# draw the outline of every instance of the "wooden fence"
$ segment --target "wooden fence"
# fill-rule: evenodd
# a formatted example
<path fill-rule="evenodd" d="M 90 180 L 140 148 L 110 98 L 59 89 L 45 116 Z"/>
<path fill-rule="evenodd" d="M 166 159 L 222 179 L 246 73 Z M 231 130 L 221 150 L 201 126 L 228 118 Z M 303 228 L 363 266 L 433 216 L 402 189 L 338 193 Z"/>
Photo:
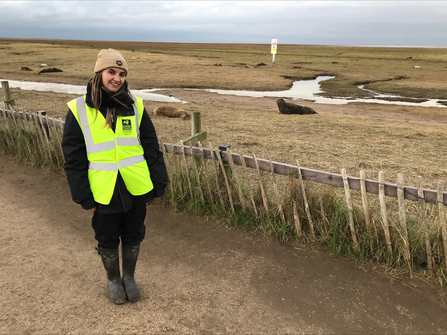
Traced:
<path fill-rule="evenodd" d="M 344 178 L 342 174 L 337 174 L 300 167 L 300 172 L 303 180 L 344 188 L 346 186 L 344 182 L 346 179 L 351 190 L 361 191 L 363 182 L 364 184 L 366 193 L 380 194 L 380 186 L 383 186 L 384 195 L 391 197 L 398 198 L 398 192 L 399 186 L 395 184 L 371 180 L 348 176 Z M 223 147 L 219 152 L 224 163 L 228 163 L 232 162 L 237 165 L 253 169 L 257 169 L 256 160 L 258 165 L 259 170 L 284 176 L 293 175 L 298 176 L 298 166 L 268 160 L 254 157 L 243 155 L 244 161 L 243 163 L 240 154 L 231 153 L 231 160 L 229 156 L 229 151 L 225 151 L 227 147 Z M 8 110 L 0 109 L 0 116 L 17 120 L 24 120 L 36 123 L 45 129 L 48 127 L 54 127 L 58 129 L 63 129 L 64 125 L 64 121 L 46 116 L 44 110 L 36 114 L 25 112 L 13 112 Z M 164 143 L 165 150 L 169 153 L 181 155 L 192 156 L 198 158 L 203 154 L 206 159 L 213 159 L 212 149 L 196 147 L 192 147 L 176 144 Z M 422 189 L 423 195 L 423 199 L 426 203 L 437 204 L 439 202 L 447 206 L 447 192 L 443 193 L 438 197 L 439 187 L 442 187 L 442 182 L 439 182 L 438 190 Z M 402 186 L 403 192 L 403 198 L 414 201 L 419 201 L 418 188 L 409 186 Z"/>
<path fill-rule="evenodd" d="M 425 255 L 428 271 L 432 272 L 435 266 L 432 254 L 433 244 L 429 224 L 425 215 L 425 204 L 437 204 L 439 222 L 435 224 L 439 233 L 441 246 L 437 246 L 443 256 L 438 259 L 438 268 L 447 269 L 447 232 L 444 209 L 447 204 L 447 194 L 443 189 L 443 182 L 439 181 L 437 190 L 423 189 L 422 178 L 419 176 L 417 187 L 403 185 L 403 176 L 399 173 L 396 184 L 384 182 L 383 172 L 379 172 L 377 181 L 365 179 L 363 171 L 359 171 L 361 178 L 348 176 L 343 168 L 340 174 L 325 172 L 301 167 L 297 160 L 296 165 L 287 164 L 231 152 L 230 146 L 222 145 L 217 148 L 205 148 L 199 141 L 198 146 L 168 143 L 160 143 L 160 148 L 168 155 L 179 157 L 183 163 L 167 166 L 172 181 L 177 170 L 186 169 L 187 188 L 193 200 L 193 188 L 199 191 L 199 201 L 203 202 L 216 200 L 235 212 L 234 200 L 239 199 L 239 205 L 244 211 L 249 205 L 257 217 L 263 206 L 267 211 L 270 201 L 261 181 L 259 184 L 262 201 L 261 205 L 257 204 L 253 197 L 253 192 L 249 189 L 249 199 L 244 199 L 241 183 L 238 179 L 237 166 L 245 170 L 252 170 L 261 178 L 264 172 L 273 175 L 273 188 L 277 196 L 276 211 L 284 224 L 291 216 L 297 236 L 303 236 L 303 229 L 298 210 L 302 211 L 308 226 L 310 236 L 315 237 L 315 229 L 304 182 L 318 183 L 344 189 L 345 198 L 348 214 L 348 225 L 354 251 L 359 248 L 359 233 L 354 221 L 351 191 L 359 191 L 360 194 L 366 229 L 371 236 L 376 235 L 370 217 L 367 194 L 379 194 L 381 227 L 386 247 L 389 253 L 393 252 L 385 197 L 397 198 L 400 225 L 399 236 L 403 242 L 402 252 L 404 260 L 409 263 L 412 258 L 408 233 L 405 204 L 404 200 L 413 201 L 419 209 L 421 230 L 425 236 Z M 283 204 L 274 177 L 275 175 L 288 177 L 298 181 L 301 188 L 303 204 L 293 203 L 293 213 L 287 216 L 282 209 Z M 45 137 L 51 136 L 48 127 L 63 129 L 64 121 L 45 116 L 44 113 L 33 114 L 0 109 L 0 115 L 3 119 L 29 122 L 39 125 Z M 207 179 L 201 179 L 200 175 L 206 167 L 206 160 L 211 160 L 216 178 L 215 186 L 211 186 Z M 217 180 L 218 173 L 224 177 L 224 183 L 221 189 Z M 190 164 L 186 164 L 186 157 L 194 158 Z M 172 182 L 170 190 L 173 194 Z M 213 198 L 213 191 L 217 196 Z M 323 204 L 320 211 L 324 211 Z"/>

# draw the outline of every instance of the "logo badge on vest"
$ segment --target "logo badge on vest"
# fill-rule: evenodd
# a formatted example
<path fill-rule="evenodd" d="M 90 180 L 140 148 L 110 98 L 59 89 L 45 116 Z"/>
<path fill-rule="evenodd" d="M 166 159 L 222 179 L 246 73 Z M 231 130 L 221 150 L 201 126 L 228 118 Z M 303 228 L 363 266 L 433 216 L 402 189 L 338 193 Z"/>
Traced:
<path fill-rule="evenodd" d="M 122 125 L 123 133 L 127 135 L 131 134 L 132 132 L 132 125 L 131 120 L 127 119 L 123 119 L 122 121 Z"/>

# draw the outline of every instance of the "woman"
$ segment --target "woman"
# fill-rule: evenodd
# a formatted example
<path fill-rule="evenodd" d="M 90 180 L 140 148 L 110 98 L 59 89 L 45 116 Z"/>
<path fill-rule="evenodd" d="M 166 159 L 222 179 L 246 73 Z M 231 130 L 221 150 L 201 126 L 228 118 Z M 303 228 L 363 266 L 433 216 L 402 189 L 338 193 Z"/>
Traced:
<path fill-rule="evenodd" d="M 153 124 L 140 98 L 132 96 L 127 86 L 128 66 L 121 53 L 113 49 L 99 51 L 94 70 L 95 76 L 88 82 L 86 95 L 68 102 L 69 110 L 65 122 L 62 143 L 62 147 L 65 159 L 64 169 L 66 173 L 73 200 L 81 205 L 83 209 L 93 211 L 92 225 L 98 245 L 96 249 L 101 257 L 108 279 L 107 283 L 110 300 L 116 304 L 121 304 L 127 301 L 137 301 L 141 296 L 134 277 L 135 268 L 139 252 L 140 242 L 145 238 L 145 229 L 146 203 L 157 197 L 161 197 L 168 182 L 166 169 Z M 120 275 L 119 256 L 118 247 L 122 242 L 122 262 L 123 276 Z"/>

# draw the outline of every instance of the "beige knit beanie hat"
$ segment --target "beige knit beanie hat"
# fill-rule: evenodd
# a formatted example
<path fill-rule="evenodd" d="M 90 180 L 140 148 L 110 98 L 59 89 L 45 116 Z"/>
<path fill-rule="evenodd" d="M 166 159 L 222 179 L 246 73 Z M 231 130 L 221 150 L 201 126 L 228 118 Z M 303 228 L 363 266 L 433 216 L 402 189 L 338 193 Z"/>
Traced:
<path fill-rule="evenodd" d="M 95 65 L 94 72 L 96 73 L 101 71 L 105 69 L 113 67 L 118 68 L 125 70 L 128 76 L 128 67 L 127 63 L 124 58 L 120 52 L 114 49 L 103 49 L 98 53 L 98 57 Z"/>

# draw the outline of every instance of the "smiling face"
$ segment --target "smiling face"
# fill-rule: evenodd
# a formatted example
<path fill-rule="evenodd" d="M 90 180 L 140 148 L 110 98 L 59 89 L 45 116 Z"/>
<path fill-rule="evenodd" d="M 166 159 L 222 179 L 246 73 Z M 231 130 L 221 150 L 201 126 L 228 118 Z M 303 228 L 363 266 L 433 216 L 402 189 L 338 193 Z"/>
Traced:
<path fill-rule="evenodd" d="M 108 68 L 102 71 L 102 82 L 104 87 L 109 91 L 114 93 L 118 91 L 123 85 L 126 79 L 127 74 L 125 70 L 118 68 Z"/>

